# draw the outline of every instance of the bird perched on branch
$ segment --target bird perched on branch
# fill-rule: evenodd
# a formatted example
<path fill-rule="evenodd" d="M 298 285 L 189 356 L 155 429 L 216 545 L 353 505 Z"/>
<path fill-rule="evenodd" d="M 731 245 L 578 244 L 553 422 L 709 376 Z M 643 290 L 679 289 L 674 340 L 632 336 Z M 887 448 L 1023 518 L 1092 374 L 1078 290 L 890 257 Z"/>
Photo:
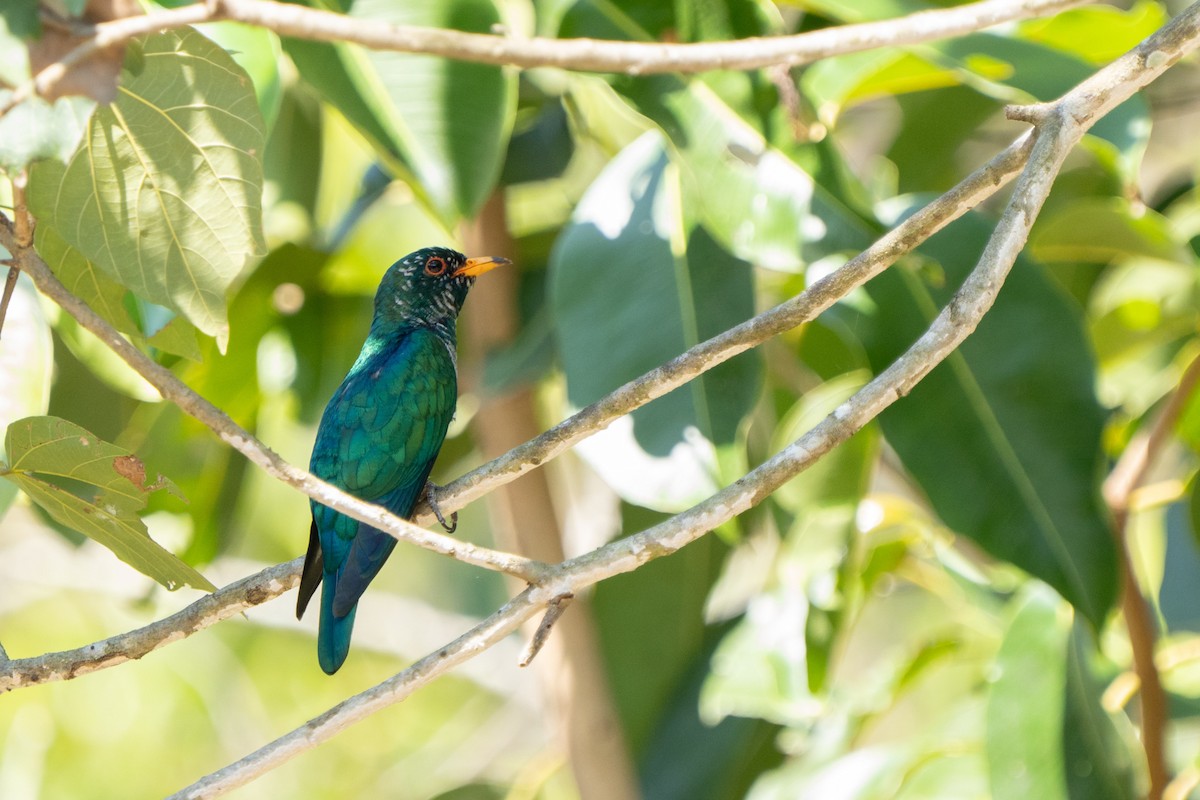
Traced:
<path fill-rule="evenodd" d="M 319 426 L 310 464 L 311 473 L 359 498 L 381 505 L 398 515 L 409 519 L 422 494 L 456 408 L 456 319 L 477 276 L 510 261 L 495 257 L 465 258 L 461 253 L 445 248 L 424 248 L 405 257 L 387 269 L 376 295 L 374 317 L 360 354 L 327 406 Z M 301 617 L 318 585 L 323 583 L 318 636 L 318 660 L 325 673 L 336 673 L 348 654 L 357 602 L 394 548 L 396 540 L 388 534 L 311 500 L 312 524 L 297 600 L 297 618 Z"/>

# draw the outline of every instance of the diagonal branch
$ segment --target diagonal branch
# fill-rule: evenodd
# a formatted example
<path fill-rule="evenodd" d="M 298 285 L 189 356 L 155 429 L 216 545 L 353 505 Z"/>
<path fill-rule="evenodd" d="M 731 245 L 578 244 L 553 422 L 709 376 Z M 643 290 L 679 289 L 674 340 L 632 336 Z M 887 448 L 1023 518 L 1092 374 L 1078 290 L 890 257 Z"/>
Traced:
<path fill-rule="evenodd" d="M 1054 103 L 1009 110 L 1012 117 L 1036 120 L 1036 135 L 1026 168 L 979 261 L 956 294 L 909 350 L 806 434 L 736 482 L 696 506 L 649 529 L 552 567 L 541 586 L 531 587 L 468 633 L 388 680 L 349 699 L 257 751 L 171 796 L 179 800 L 218 797 L 332 737 L 339 731 L 373 712 L 403 699 L 436 676 L 502 638 L 558 596 L 575 593 L 607 577 L 633 570 L 647 561 L 672 553 L 761 501 L 786 481 L 854 434 L 903 395 L 960 345 L 990 308 L 1017 257 L 1067 155 L 1091 125 L 1200 44 L 1200 3 L 1196 3 L 1136 48 Z"/>
<path fill-rule="evenodd" d="M 265 602 L 293 588 L 298 584 L 302 559 L 298 558 L 268 568 L 235 582 L 201 598 L 178 612 L 138 629 L 74 649 L 31 658 L 0 660 L 0 694 L 27 686 L 70 679 L 140 658 L 156 650 Z"/>

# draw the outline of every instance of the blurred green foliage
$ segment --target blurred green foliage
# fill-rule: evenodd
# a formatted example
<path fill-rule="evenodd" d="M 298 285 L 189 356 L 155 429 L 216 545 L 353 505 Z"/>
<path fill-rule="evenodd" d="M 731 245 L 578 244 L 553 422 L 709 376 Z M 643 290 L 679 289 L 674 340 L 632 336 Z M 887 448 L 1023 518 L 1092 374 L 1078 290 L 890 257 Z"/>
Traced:
<path fill-rule="evenodd" d="M 119 100 L 110 107 L 27 102 L 0 120 L 0 165 L 10 177 L 28 163 L 38 251 L 67 285 L 147 353 L 293 463 L 306 464 L 318 417 L 363 340 L 379 275 L 399 256 L 425 245 L 462 245 L 457 230 L 500 193 L 517 268 L 517 337 L 487 354 L 461 344 L 465 392 L 433 480 L 443 483 L 482 462 L 470 425 L 483 400 L 523 387 L 535 391 L 543 429 L 699 341 L 795 294 L 991 155 L 1021 130 L 1002 117 L 1004 103 L 1052 99 L 1164 23 L 1165 4 L 1141 0 L 1125 10 L 1099 5 L 937 43 L 829 58 L 802 69 L 634 77 L 507 69 L 298 40 L 230 24 L 156 35 L 129 47 Z M 646 798 L 1133 798 L 1145 782 L 1135 723 L 1120 689 L 1131 670 L 1129 644 L 1112 608 L 1120 584 L 1100 480 L 1200 352 L 1200 153 L 1178 110 L 1151 87 L 1102 119 L 1068 162 L 997 305 L 961 349 L 873 424 L 716 535 L 596 587 L 592 609 L 617 713 Z M 197 595 L 168 595 L 84 535 L 165 584 L 224 582 L 303 552 L 308 501 L 262 473 L 175 407 L 22 280 L 0 340 L 0 516 L 0 640 L 13 658 L 78 646 L 158 619 Z M 287 597 L 136 662 L 73 681 L 22 689 L 0 703 L 0 798 L 159 797 L 237 758 L 450 640 L 508 596 L 500 577 L 405 546 L 363 602 L 354 657 L 334 680 L 317 669 L 309 621 L 292 622 Z M 640 409 L 549 466 L 570 537 L 632 534 L 705 497 L 790 443 L 909 347 L 980 256 L 998 205 L 966 216 L 819 318 Z M 579 796 L 547 710 L 512 641 L 230 796 L 242 798 L 570 798 Z M 764 0 L 311 2 L 364 20 L 556 37 L 697 41 L 789 33 L 925 10 L 922 0 L 768 2 Z M 1195 776 L 1200 703 L 1199 397 L 1191 398 L 1170 449 L 1135 502 L 1131 535 L 1139 576 L 1163 631 L 1158 657 L 1172 701 L 1172 769 Z M 11 86 L 29 78 L 21 54 L 37 15 L 0 11 L 0 78 Z M 492 544 L 485 503 L 463 510 L 459 536 Z M 93 443 L 111 460 L 135 454 L 145 475 L 84 463 Z M 105 510 L 119 496 L 109 526 L 74 523 L 64 507 Z M 160 472 L 186 496 L 146 491 Z M 489 326 L 467 303 L 463 325 Z M 20 460 L 58 436 L 58 449 Z"/>

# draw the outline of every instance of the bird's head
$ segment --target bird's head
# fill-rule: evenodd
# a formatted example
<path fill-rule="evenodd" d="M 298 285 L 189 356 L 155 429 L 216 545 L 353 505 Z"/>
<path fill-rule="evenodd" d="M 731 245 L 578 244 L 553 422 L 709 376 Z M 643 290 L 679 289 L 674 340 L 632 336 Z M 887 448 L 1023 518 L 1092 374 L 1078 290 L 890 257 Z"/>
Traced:
<path fill-rule="evenodd" d="M 416 251 L 395 262 L 384 275 L 375 299 L 375 317 L 377 322 L 390 322 L 406 325 L 415 323 L 437 327 L 453 322 L 462 308 L 468 291 L 478 276 L 496 267 L 510 263 L 507 259 L 495 257 L 466 258 L 463 254 L 448 248 L 432 247 Z"/>

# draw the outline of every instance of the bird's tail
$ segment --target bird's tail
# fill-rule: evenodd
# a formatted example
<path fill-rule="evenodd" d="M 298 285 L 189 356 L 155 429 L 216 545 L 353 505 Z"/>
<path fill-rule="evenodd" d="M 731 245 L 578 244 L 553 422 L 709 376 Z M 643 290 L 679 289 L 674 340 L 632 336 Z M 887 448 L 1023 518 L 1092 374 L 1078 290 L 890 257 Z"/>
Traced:
<path fill-rule="evenodd" d="M 332 675 L 342 666 L 349 652 L 351 636 L 356 612 L 356 604 L 349 609 L 348 613 L 340 617 L 336 616 L 333 611 L 333 603 L 336 587 L 336 581 L 326 574 L 322 589 L 320 620 L 317 646 L 319 664 L 326 674 Z"/>

